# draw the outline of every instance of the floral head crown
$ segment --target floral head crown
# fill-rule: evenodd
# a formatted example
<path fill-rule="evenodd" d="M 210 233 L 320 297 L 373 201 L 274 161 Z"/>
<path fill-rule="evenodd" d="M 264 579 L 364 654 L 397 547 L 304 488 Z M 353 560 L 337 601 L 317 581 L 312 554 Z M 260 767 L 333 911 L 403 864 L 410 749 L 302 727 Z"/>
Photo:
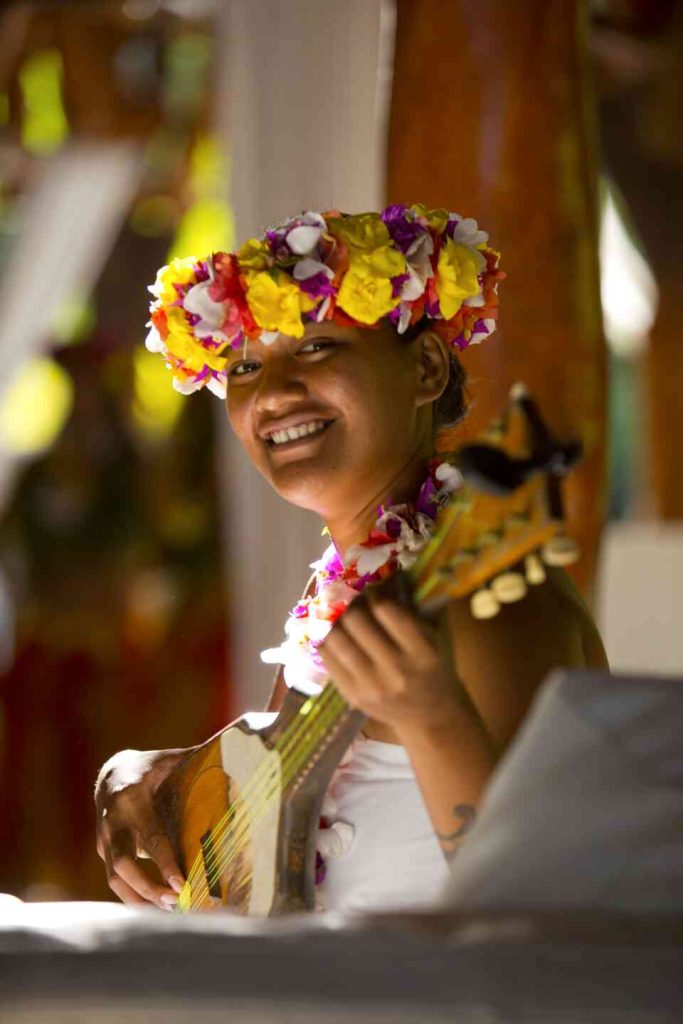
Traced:
<path fill-rule="evenodd" d="M 460 350 L 494 333 L 498 306 L 497 283 L 506 275 L 498 269 L 499 254 L 487 246 L 488 235 L 479 229 L 476 221 L 442 209 L 428 210 L 423 206 L 395 204 L 381 211 L 349 215 L 336 210 L 321 213 L 306 212 L 269 229 L 259 238 L 248 239 L 235 253 L 217 252 L 204 259 L 189 257 L 174 260 L 158 272 L 152 291 L 150 330 L 146 343 L 148 350 L 162 353 L 173 374 L 173 387 L 185 395 L 205 386 L 222 398 L 226 392 L 226 348 L 238 349 L 253 339 L 270 345 L 280 334 L 301 338 L 307 322 L 331 321 L 344 326 L 377 328 L 384 317 L 394 324 L 399 334 L 425 317 L 446 343 Z"/>

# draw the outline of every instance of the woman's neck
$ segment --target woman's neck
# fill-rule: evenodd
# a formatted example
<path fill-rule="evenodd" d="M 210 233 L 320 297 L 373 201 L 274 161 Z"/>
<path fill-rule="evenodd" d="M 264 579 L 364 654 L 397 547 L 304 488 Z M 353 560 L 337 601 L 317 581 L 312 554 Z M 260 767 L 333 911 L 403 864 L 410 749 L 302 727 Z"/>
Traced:
<path fill-rule="evenodd" d="M 379 505 L 390 503 L 396 505 L 411 501 L 417 496 L 420 486 L 424 481 L 431 452 L 419 451 L 381 483 L 369 496 L 365 495 L 360 503 L 356 497 L 355 503 L 333 515 L 326 516 L 326 525 L 333 543 L 343 557 L 348 548 L 366 540 L 377 519 L 377 509 Z"/>

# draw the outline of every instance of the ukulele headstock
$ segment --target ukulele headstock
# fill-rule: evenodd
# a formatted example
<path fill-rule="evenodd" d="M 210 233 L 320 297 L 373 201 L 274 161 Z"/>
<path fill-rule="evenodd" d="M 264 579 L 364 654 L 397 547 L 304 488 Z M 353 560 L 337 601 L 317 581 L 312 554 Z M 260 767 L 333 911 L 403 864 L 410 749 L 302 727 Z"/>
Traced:
<path fill-rule="evenodd" d="M 575 543 L 565 535 L 560 481 L 581 454 L 579 444 L 561 445 L 551 436 L 527 390 L 518 384 L 512 391 L 505 417 L 485 434 L 480 443 L 463 448 L 455 457 L 466 481 L 438 517 L 434 534 L 411 571 L 416 605 L 429 615 L 449 600 L 470 596 L 472 613 L 477 618 L 491 618 L 503 604 L 523 599 L 529 586 L 541 584 L 546 576 L 544 565 L 569 565 L 579 556 Z"/>

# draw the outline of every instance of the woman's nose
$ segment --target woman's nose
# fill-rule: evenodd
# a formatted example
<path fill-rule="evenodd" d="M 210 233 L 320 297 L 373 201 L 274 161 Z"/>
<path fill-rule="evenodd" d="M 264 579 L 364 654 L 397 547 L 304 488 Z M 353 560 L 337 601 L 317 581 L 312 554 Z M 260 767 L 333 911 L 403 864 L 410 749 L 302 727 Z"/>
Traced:
<path fill-rule="evenodd" d="M 305 397 L 307 392 L 304 380 L 295 360 L 288 356 L 284 356 L 264 361 L 258 384 L 257 403 L 260 409 L 267 410 L 279 409 L 285 403 Z"/>

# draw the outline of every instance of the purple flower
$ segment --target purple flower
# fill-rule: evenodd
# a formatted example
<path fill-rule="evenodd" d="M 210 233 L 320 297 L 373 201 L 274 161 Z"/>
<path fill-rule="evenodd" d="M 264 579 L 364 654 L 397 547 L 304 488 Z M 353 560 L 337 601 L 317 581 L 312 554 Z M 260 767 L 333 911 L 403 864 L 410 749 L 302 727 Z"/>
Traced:
<path fill-rule="evenodd" d="M 407 272 L 391 278 L 392 290 L 392 298 L 397 298 L 400 294 L 404 284 L 409 278 L 410 276 Z"/>
<path fill-rule="evenodd" d="M 438 300 L 432 302 L 428 301 L 425 302 L 425 312 L 429 317 L 434 318 L 439 318 L 441 314 L 440 307 Z"/>
<path fill-rule="evenodd" d="M 301 290 L 313 298 L 322 298 L 336 293 L 336 289 L 328 277 L 324 272 L 320 272 L 298 282 Z"/>
<path fill-rule="evenodd" d="M 401 520 L 397 518 L 389 518 L 386 523 L 386 534 L 393 540 L 397 539 L 400 535 L 401 531 Z"/>
<path fill-rule="evenodd" d="M 421 489 L 416 503 L 416 507 L 418 511 L 433 518 L 435 509 L 436 497 L 437 491 L 431 475 L 425 482 Z"/>
<path fill-rule="evenodd" d="M 319 852 L 316 851 L 315 872 L 315 882 L 316 886 L 322 885 L 326 877 L 326 867 L 325 862 Z"/>
<path fill-rule="evenodd" d="M 457 219 L 449 219 L 447 223 L 446 232 L 447 236 L 453 239 L 455 230 L 457 226 L 460 221 Z"/>
<path fill-rule="evenodd" d="M 405 254 L 415 239 L 426 232 L 418 222 L 406 220 L 406 206 L 401 204 L 394 204 L 386 208 L 381 215 L 381 219 L 386 225 L 391 237 L 399 249 Z"/>
<path fill-rule="evenodd" d="M 386 315 L 388 320 L 393 324 L 396 325 L 399 323 L 401 314 L 400 306 L 398 306 L 393 309 Z"/>

